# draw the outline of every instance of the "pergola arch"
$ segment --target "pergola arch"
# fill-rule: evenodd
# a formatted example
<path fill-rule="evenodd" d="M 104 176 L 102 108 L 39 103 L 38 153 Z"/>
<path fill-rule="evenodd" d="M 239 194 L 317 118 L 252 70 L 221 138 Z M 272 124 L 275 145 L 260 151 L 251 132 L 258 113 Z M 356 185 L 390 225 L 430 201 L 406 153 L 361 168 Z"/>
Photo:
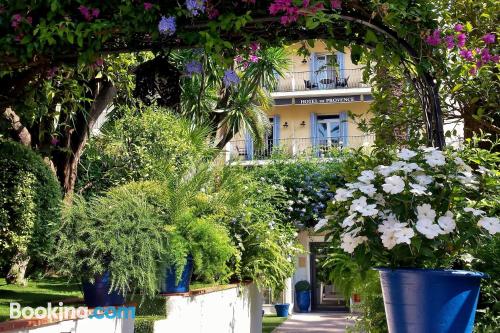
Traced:
<path fill-rule="evenodd" d="M 232 1 L 221 1 L 221 12 L 232 12 L 237 16 L 243 16 L 251 10 L 251 19 L 244 24 L 239 31 L 214 29 L 213 21 L 206 19 L 194 20 L 194 18 L 182 17 L 178 19 L 177 35 L 170 37 L 153 38 L 151 31 L 124 34 L 119 30 L 106 32 L 106 39 L 95 52 L 103 54 L 142 51 L 146 50 L 159 51 L 166 49 L 204 47 L 203 39 L 195 35 L 200 31 L 208 31 L 215 34 L 222 40 L 227 41 L 235 48 L 246 43 L 255 38 L 270 45 L 312 39 L 334 40 L 341 45 L 360 45 L 373 47 L 373 43 L 365 39 L 366 32 L 370 31 L 386 42 L 390 47 L 386 49 L 401 55 L 401 63 L 410 64 L 414 70 L 410 73 L 409 78 L 419 98 L 423 111 L 423 115 L 426 126 L 428 143 L 442 149 L 445 144 L 441 106 L 438 92 L 439 87 L 432 70 L 419 65 L 422 58 L 421 52 L 412 43 L 368 9 L 372 3 L 371 1 L 353 0 L 345 3 L 340 11 L 333 14 L 334 19 L 329 19 L 310 30 L 301 24 L 281 25 L 278 17 L 270 15 L 268 11 L 269 1 L 260 1 L 256 5 L 236 7 Z M 25 76 L 56 64 L 65 63 L 76 63 L 84 49 L 63 46 L 38 54 L 25 63 L 17 58 L 9 55 L 0 54 L 0 68 L 23 69 L 20 74 Z M 189 35 L 196 38 L 189 40 L 183 37 Z M 156 29 L 156 24 L 150 24 L 150 29 Z M 9 84 L 10 89 L 15 89 L 16 84 Z M 420 37 L 419 46 L 425 46 Z M 411 0 L 407 6 L 415 5 Z M 430 26 L 436 22 L 429 22 Z"/>

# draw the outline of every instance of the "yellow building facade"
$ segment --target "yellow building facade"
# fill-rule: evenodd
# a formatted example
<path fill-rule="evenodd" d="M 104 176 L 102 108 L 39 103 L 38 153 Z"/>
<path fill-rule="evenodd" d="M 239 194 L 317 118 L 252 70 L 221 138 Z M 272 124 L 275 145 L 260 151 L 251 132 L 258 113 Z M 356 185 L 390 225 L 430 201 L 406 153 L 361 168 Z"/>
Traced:
<path fill-rule="evenodd" d="M 316 41 L 314 47 L 309 48 L 310 56 L 304 58 L 296 53 L 301 44 L 295 44 L 289 47 L 290 55 L 290 67 L 271 94 L 275 105 L 268 113 L 272 128 L 263 147 L 256 147 L 251 137 L 240 132 L 226 147 L 226 160 L 256 160 L 268 158 L 272 152 L 278 149 L 291 155 L 298 155 L 309 151 L 321 157 L 330 147 L 357 147 L 370 145 L 373 141 L 373 136 L 367 135 L 360 130 L 354 120 L 348 116 L 349 112 L 366 119 L 370 117 L 369 108 L 372 98 L 370 86 L 362 80 L 362 65 L 353 65 L 348 48 L 342 52 L 328 50 L 323 41 Z"/>

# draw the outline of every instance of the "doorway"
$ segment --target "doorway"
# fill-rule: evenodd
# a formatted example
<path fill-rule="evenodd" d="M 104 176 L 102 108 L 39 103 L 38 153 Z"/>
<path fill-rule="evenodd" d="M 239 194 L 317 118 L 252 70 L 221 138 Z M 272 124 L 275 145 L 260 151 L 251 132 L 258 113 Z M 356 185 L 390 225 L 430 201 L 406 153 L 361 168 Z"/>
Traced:
<path fill-rule="evenodd" d="M 341 311 L 343 312 L 348 311 L 347 303 L 345 299 L 335 288 L 334 283 L 326 282 L 325 273 L 324 275 L 319 264 L 322 256 L 325 256 L 326 250 L 328 243 L 322 242 L 309 243 L 310 249 L 310 262 L 311 284 L 311 311 Z"/>

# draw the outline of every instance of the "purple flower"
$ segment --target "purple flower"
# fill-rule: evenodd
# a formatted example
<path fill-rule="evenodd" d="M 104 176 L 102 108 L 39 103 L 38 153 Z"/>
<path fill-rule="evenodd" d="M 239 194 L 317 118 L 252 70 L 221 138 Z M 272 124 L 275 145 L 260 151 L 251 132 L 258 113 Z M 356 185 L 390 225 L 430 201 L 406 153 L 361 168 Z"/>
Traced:
<path fill-rule="evenodd" d="M 427 36 L 426 40 L 425 38 L 426 43 L 432 46 L 436 46 L 440 44 L 441 42 L 440 34 L 440 30 L 438 29 L 437 29 L 433 31 L 431 35 Z"/>
<path fill-rule="evenodd" d="M 168 18 L 164 16 L 163 15 L 158 25 L 158 28 L 160 33 L 165 35 L 170 36 L 174 34 L 176 30 L 176 26 L 175 17 L 170 16 Z"/>
<path fill-rule="evenodd" d="M 11 21 L 11 25 L 15 30 L 18 27 L 22 20 L 22 16 L 19 14 L 14 14 L 12 17 Z"/>
<path fill-rule="evenodd" d="M 490 54 L 488 49 L 486 48 L 485 48 L 481 50 L 481 60 L 485 63 L 489 62 L 491 59 L 491 54 Z"/>
<path fill-rule="evenodd" d="M 189 12 L 194 16 L 196 16 L 200 14 L 205 12 L 205 4 L 206 0 L 186 0 L 186 6 Z"/>
<path fill-rule="evenodd" d="M 152 3 L 148 2 L 144 2 L 143 5 L 145 10 L 148 11 L 151 9 L 152 9 L 153 5 Z"/>
<path fill-rule="evenodd" d="M 477 73 L 477 69 L 475 66 L 473 67 L 469 70 L 469 74 L 473 76 L 475 76 Z"/>
<path fill-rule="evenodd" d="M 463 49 L 459 51 L 459 55 L 464 59 L 468 61 L 472 61 L 473 60 L 473 56 L 472 51 L 465 49 Z"/>
<path fill-rule="evenodd" d="M 466 34 L 462 33 L 461 33 L 457 35 L 457 46 L 461 48 L 465 46 L 465 43 L 467 38 Z"/>
<path fill-rule="evenodd" d="M 490 32 L 482 37 L 482 41 L 483 40 L 485 44 L 491 44 L 495 43 L 496 36 Z"/>
<path fill-rule="evenodd" d="M 453 49 L 455 45 L 454 36 L 452 35 L 448 35 L 444 38 L 448 49 Z"/>
<path fill-rule="evenodd" d="M 189 76 L 191 76 L 194 74 L 199 74 L 202 72 L 203 68 L 202 64 L 199 61 L 193 60 L 186 64 L 186 71 Z"/>
<path fill-rule="evenodd" d="M 500 55 L 495 55 L 491 57 L 491 61 L 494 63 L 498 63 L 500 60 Z"/>
<path fill-rule="evenodd" d="M 53 137 L 50 142 L 52 144 L 50 145 L 56 146 L 59 142 L 59 140 L 57 138 Z"/>
<path fill-rule="evenodd" d="M 260 50 L 260 43 L 256 42 L 252 42 L 251 44 L 250 42 L 250 50 L 253 52 L 258 52 L 256 51 Z"/>
<path fill-rule="evenodd" d="M 92 10 L 92 14 L 93 18 L 98 18 L 99 14 L 100 14 L 100 10 L 97 8 L 93 8 Z"/>
<path fill-rule="evenodd" d="M 243 57 L 241 55 L 237 55 L 234 59 L 236 63 L 240 63 L 244 61 Z"/>
<path fill-rule="evenodd" d="M 226 88 L 232 85 L 237 85 L 240 81 L 240 79 L 234 70 L 229 69 L 225 71 L 223 79 L 223 82 Z"/>
<path fill-rule="evenodd" d="M 457 24 L 454 26 L 454 30 L 457 32 L 459 32 L 463 31 L 463 25 L 458 23 L 459 24 Z"/>

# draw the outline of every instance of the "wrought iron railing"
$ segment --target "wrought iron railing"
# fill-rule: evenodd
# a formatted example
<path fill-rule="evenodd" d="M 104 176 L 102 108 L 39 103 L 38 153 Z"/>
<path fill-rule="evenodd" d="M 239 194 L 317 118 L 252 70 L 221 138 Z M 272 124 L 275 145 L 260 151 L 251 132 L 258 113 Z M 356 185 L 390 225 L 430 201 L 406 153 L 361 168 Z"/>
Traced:
<path fill-rule="evenodd" d="M 365 146 L 368 147 L 374 143 L 375 135 L 363 135 L 359 136 L 353 136 L 330 138 L 286 138 L 277 140 L 267 140 L 262 147 L 256 147 L 243 140 L 232 140 L 226 147 L 226 161 L 245 160 L 264 160 L 269 159 L 274 155 L 279 155 L 291 157 L 295 157 L 303 155 L 322 158 L 334 156 L 345 148 L 357 148 Z"/>
<path fill-rule="evenodd" d="M 329 70 L 296 72 L 289 72 L 279 79 L 278 85 L 272 92 L 285 92 L 300 91 L 319 90 L 334 89 L 357 88 L 369 87 L 369 85 L 363 82 L 362 69 L 345 69 L 341 72 L 337 70 Z"/>

